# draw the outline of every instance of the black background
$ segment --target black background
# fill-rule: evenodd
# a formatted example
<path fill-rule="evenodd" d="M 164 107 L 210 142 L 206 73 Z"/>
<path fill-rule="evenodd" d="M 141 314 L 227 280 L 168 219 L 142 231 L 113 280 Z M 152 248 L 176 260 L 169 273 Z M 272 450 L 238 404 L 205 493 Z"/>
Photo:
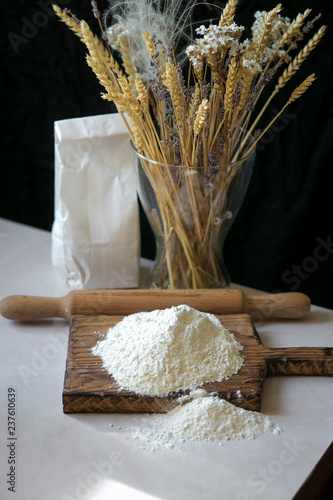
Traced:
<path fill-rule="evenodd" d="M 332 58 L 333 2 L 320 0 L 302 1 L 284 1 L 283 15 L 293 18 L 308 7 L 313 9 L 311 16 L 323 14 L 310 36 L 323 24 L 328 24 L 328 31 L 319 46 L 310 55 L 292 80 L 274 100 L 261 125 L 266 125 L 286 101 L 295 87 L 311 73 L 316 72 L 317 80 L 303 97 L 290 106 L 274 130 L 267 134 L 258 148 L 253 176 L 246 198 L 228 236 L 224 251 L 225 261 L 233 282 L 269 291 L 297 291 L 307 293 L 315 304 L 333 308 L 333 296 L 331 289 L 333 280 L 332 167 Z M 101 87 L 85 61 L 85 47 L 71 31 L 51 11 L 51 1 L 15 0 L 0 3 L 1 35 L 1 140 L 0 217 L 48 230 L 53 226 L 54 184 L 53 124 L 55 120 L 108 113 L 114 110 L 111 105 L 100 98 Z M 276 6 L 276 1 L 243 1 L 239 2 L 236 18 L 237 23 L 250 27 L 255 10 L 268 10 Z M 87 20 L 97 34 L 98 28 L 88 0 L 61 0 L 58 5 L 69 8 L 80 18 Z M 141 213 L 142 255 L 151 259 L 154 255 L 154 239 L 145 219 Z M 107 1 L 99 1 L 100 10 L 106 9 Z M 207 15 L 214 17 L 219 10 L 215 8 Z M 224 6 L 223 2 L 215 2 L 215 6 Z"/>

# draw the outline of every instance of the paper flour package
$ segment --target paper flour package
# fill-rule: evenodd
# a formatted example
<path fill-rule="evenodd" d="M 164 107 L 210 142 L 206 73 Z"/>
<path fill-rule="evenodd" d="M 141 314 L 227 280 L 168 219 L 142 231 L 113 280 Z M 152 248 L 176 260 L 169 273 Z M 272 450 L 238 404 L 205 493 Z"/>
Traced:
<path fill-rule="evenodd" d="M 137 288 L 139 281 L 140 237 L 139 214 L 135 181 L 136 156 L 131 147 L 129 135 L 120 115 L 116 113 L 103 115 L 57 121 L 54 125 L 55 139 L 55 217 L 52 229 L 52 263 L 69 286 L 76 289 L 93 288 Z"/>

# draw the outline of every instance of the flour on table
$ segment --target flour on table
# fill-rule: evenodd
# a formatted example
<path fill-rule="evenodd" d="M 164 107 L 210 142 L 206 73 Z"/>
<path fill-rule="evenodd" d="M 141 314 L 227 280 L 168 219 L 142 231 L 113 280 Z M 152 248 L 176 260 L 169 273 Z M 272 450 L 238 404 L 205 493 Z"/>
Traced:
<path fill-rule="evenodd" d="M 266 433 L 279 434 L 281 428 L 269 417 L 259 412 L 249 411 L 238 407 L 216 396 L 212 396 L 201 388 L 178 400 L 181 404 L 166 414 L 153 414 L 139 418 L 140 427 L 132 430 L 132 438 L 136 440 L 138 445 L 143 448 L 154 451 L 164 447 L 169 449 L 178 448 L 181 443 L 198 443 L 206 441 L 219 441 L 252 439 Z"/>
<path fill-rule="evenodd" d="M 110 328 L 105 339 L 98 342 L 92 350 L 93 354 L 102 357 L 103 366 L 117 381 L 121 388 L 136 392 L 138 395 L 163 396 L 182 390 L 193 390 L 205 383 L 216 381 L 221 382 L 239 371 L 243 362 L 241 354 L 242 346 L 213 314 L 200 312 L 186 305 L 181 305 L 166 309 L 137 313 L 127 316 L 112 328 Z"/>

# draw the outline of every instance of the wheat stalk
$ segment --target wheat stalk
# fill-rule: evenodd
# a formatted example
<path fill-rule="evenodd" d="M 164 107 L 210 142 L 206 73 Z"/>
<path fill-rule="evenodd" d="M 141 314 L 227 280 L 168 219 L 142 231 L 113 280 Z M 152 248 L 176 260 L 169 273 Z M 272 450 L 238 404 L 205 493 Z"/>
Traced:
<path fill-rule="evenodd" d="M 257 59 L 259 60 L 263 53 L 266 48 L 268 40 L 270 36 L 272 25 L 277 16 L 282 9 L 282 5 L 278 4 L 277 6 L 266 14 L 262 26 L 260 26 L 260 32 L 257 41 Z"/>
<path fill-rule="evenodd" d="M 135 84 L 138 95 L 138 98 L 141 104 L 142 108 L 144 112 L 145 113 L 149 112 L 149 103 L 148 90 L 147 88 L 144 84 L 140 76 L 136 74 L 135 80 Z"/>
<path fill-rule="evenodd" d="M 294 59 L 288 66 L 283 73 L 279 78 L 276 86 L 270 97 L 270 100 L 276 95 L 278 91 L 282 89 L 291 78 L 297 71 L 301 65 L 318 44 L 324 35 L 326 30 L 326 26 L 322 26 L 319 30 L 313 37 L 298 54 Z"/>
<path fill-rule="evenodd" d="M 303 95 L 304 92 L 308 89 L 315 79 L 315 74 L 311 74 L 294 90 L 286 104 L 285 107 L 287 106 Z"/>
<path fill-rule="evenodd" d="M 237 5 L 238 4 L 238 0 L 228 0 L 228 1 L 222 13 L 219 23 L 220 26 L 230 26 L 233 22 Z"/>
<path fill-rule="evenodd" d="M 228 75 L 226 83 L 226 87 L 224 101 L 224 106 L 226 111 L 231 112 L 232 112 L 233 108 L 233 99 L 236 76 L 236 72 L 237 64 L 236 58 L 233 58 L 230 63 L 229 68 Z"/>
<path fill-rule="evenodd" d="M 254 148 L 256 143 L 260 141 L 260 140 L 277 119 L 289 105 L 303 95 L 313 82 L 315 79 L 315 74 L 311 74 L 293 91 L 290 97 L 287 102 L 279 112 L 275 116 L 258 137 L 255 143 L 247 150 L 246 154 L 249 154 Z"/>
<path fill-rule="evenodd" d="M 303 25 L 306 18 L 311 13 L 311 9 L 306 9 L 304 13 L 299 13 L 285 32 L 282 37 L 279 46 L 281 47 L 286 43 L 290 42 L 291 41 L 298 35 L 299 31 Z"/>
<path fill-rule="evenodd" d="M 80 21 L 73 16 L 69 15 L 68 11 L 66 10 L 62 10 L 58 5 L 54 4 L 53 3 L 52 7 L 54 11 L 60 19 L 63 22 L 80 38 L 82 39 L 82 34 L 80 28 Z"/>
<path fill-rule="evenodd" d="M 105 71 L 105 65 L 100 62 L 94 58 L 89 54 L 88 55 L 87 53 L 86 58 L 87 63 L 93 71 L 102 85 L 110 95 L 112 94 L 113 98 L 117 93 L 117 91 L 114 85 L 110 80 Z"/>
<path fill-rule="evenodd" d="M 185 105 L 185 97 L 180 86 L 178 79 L 178 75 L 177 70 L 174 64 L 169 61 L 165 67 L 165 82 L 166 86 L 170 93 L 175 110 L 175 113 L 181 115 Z"/>
<path fill-rule="evenodd" d="M 132 59 L 130 47 L 129 48 L 128 42 L 125 36 L 121 36 L 120 39 L 120 46 L 122 57 L 122 58 L 124 69 L 128 77 L 130 85 L 132 86 L 135 78 L 136 73 L 136 69 L 132 62 Z"/>
<path fill-rule="evenodd" d="M 196 116 L 193 128 L 194 132 L 194 137 L 198 136 L 200 133 L 207 118 L 208 113 L 209 109 L 209 102 L 207 99 L 203 99 L 199 106 L 197 113 L 196 111 Z"/>
<path fill-rule="evenodd" d="M 249 131 L 251 133 L 254 129 L 272 100 L 275 96 L 288 82 L 296 73 L 300 66 L 305 60 L 312 51 L 318 44 L 324 35 L 326 30 L 326 26 L 322 26 L 319 30 L 287 67 L 279 78 L 274 90 L 269 97 L 254 121 L 253 122 Z"/>
<path fill-rule="evenodd" d="M 155 53 L 155 48 L 152 37 L 151 37 L 147 31 L 144 31 L 143 34 L 144 39 L 149 53 L 152 55 Z"/>
<path fill-rule="evenodd" d="M 193 92 L 190 103 L 189 108 L 189 114 L 188 116 L 189 122 L 192 121 L 193 117 L 197 110 L 199 106 L 200 101 L 200 97 L 201 91 L 199 85 L 196 83 L 194 92 Z"/>

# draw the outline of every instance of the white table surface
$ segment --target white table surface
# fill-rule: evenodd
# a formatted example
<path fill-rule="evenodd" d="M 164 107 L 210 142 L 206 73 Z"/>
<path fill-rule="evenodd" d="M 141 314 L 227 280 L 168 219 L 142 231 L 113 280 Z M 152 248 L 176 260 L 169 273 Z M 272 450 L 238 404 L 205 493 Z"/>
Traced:
<path fill-rule="evenodd" d="M 1 386 L 0 397 L 1 430 L 0 441 L 0 499 L 36 500 L 111 499 L 243 500 L 254 499 L 287 500 L 293 497 L 332 441 L 333 427 L 333 379 L 328 377 L 272 377 L 265 381 L 262 411 L 276 420 L 284 430 L 279 436 L 268 435 L 249 441 L 229 441 L 220 446 L 215 443 L 204 445 L 201 451 L 190 448 L 190 454 L 183 457 L 168 452 L 163 458 L 159 454 L 137 449 L 125 431 L 133 422 L 134 416 L 118 414 L 79 414 L 65 415 L 62 410 L 62 392 L 66 358 L 69 326 L 64 320 L 56 319 L 17 323 L 0 317 Z M 48 232 L 0 219 L 0 299 L 12 294 L 24 294 L 48 296 L 62 296 L 69 292 L 68 287 L 62 283 L 51 265 L 51 236 Z M 312 305 L 310 314 L 306 318 L 295 321 L 265 321 L 256 327 L 265 345 L 276 347 L 301 346 L 333 346 L 333 311 Z M 16 493 L 8 491 L 4 472 L 9 473 L 8 455 L 7 404 L 7 388 L 14 388 L 16 393 Z"/>

